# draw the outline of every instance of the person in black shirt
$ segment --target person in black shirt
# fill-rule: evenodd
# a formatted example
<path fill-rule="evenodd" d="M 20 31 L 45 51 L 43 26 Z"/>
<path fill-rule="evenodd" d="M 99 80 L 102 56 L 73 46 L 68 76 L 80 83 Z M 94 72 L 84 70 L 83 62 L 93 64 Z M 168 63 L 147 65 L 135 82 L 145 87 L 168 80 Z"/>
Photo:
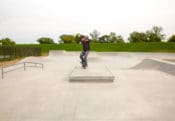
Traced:
<path fill-rule="evenodd" d="M 88 66 L 87 61 L 87 57 L 90 50 L 90 41 L 87 37 L 83 36 L 81 36 L 80 40 L 83 47 L 83 51 L 81 52 L 80 57 L 83 68 L 86 68 Z"/>

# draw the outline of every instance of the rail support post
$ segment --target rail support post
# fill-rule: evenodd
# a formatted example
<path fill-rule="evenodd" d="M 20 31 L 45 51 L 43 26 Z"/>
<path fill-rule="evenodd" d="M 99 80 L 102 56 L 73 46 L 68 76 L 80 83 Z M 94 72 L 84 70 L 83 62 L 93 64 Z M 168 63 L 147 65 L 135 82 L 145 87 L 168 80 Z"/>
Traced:
<path fill-rule="evenodd" d="M 4 70 L 2 66 L 1 71 L 2 80 L 4 77 Z"/>
<path fill-rule="evenodd" d="M 26 71 L 26 63 L 24 61 L 24 71 Z"/>
<path fill-rule="evenodd" d="M 43 68 L 43 63 L 42 66 L 42 71 L 44 67 Z"/>

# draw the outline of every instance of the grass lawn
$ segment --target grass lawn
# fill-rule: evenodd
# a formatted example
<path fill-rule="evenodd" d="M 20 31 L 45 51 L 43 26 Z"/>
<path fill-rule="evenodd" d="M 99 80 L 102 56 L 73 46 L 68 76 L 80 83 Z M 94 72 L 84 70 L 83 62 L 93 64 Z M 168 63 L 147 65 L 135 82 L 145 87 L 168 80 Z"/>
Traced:
<path fill-rule="evenodd" d="M 161 42 L 157 43 L 120 43 L 116 44 L 112 43 L 91 43 L 91 51 L 104 52 L 175 52 L 175 43 L 166 43 Z M 16 46 L 28 46 L 37 47 L 41 47 L 42 51 L 42 54 L 46 54 L 50 51 L 48 50 L 58 50 L 75 51 L 81 51 L 82 49 L 82 45 L 80 44 L 40 44 L 42 45 L 36 44 L 19 44 Z"/>
<path fill-rule="evenodd" d="M 2 67 L 16 64 L 18 62 L 22 59 L 24 59 L 22 57 L 20 58 L 10 58 L 4 59 L 0 59 L 0 67 Z"/>
<path fill-rule="evenodd" d="M 158 42 L 160 43 L 120 43 L 116 44 L 112 43 L 91 43 L 91 51 L 104 52 L 175 52 L 175 43 L 163 43 Z M 58 50 L 75 51 L 81 51 L 82 49 L 82 45 L 80 44 L 40 44 L 18 44 L 15 46 L 30 47 L 41 47 L 42 52 L 42 56 L 47 56 L 50 49 L 51 50 Z M 5 65 L 11 64 L 16 62 L 21 59 L 19 58 L 12 58 L 8 59 L 0 59 L 0 66 Z M 7 63 L 2 63 L 5 62 Z"/>

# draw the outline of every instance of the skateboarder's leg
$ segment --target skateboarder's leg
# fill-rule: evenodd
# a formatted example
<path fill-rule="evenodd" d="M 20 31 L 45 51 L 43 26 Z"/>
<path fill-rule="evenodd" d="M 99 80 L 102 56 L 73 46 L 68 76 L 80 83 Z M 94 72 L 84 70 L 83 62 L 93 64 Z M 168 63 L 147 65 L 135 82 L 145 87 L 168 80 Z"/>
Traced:
<path fill-rule="evenodd" d="M 80 55 L 81 63 L 85 62 L 84 61 L 84 59 L 85 51 L 82 51 Z"/>
<path fill-rule="evenodd" d="M 85 65 L 86 67 L 88 65 L 87 60 L 87 58 L 89 51 L 85 51 L 84 59 Z"/>

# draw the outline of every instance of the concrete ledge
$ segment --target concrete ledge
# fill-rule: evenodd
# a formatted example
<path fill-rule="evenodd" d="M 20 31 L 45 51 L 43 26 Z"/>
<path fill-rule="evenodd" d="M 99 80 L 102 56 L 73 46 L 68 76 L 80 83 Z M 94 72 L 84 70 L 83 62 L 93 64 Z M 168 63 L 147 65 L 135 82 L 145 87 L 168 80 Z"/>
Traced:
<path fill-rule="evenodd" d="M 65 54 L 67 52 L 64 50 L 50 50 L 49 53 L 50 58 L 51 57 L 58 56 Z"/>
<path fill-rule="evenodd" d="M 89 58 L 97 58 L 98 56 L 96 52 L 94 51 L 90 51 L 88 57 Z"/>
<path fill-rule="evenodd" d="M 73 70 L 69 77 L 69 81 L 72 82 L 113 82 L 114 78 L 115 78 L 108 68 L 104 66 L 102 67 L 89 67 L 85 69 L 81 68 L 83 67 L 77 66 L 73 69 Z"/>

